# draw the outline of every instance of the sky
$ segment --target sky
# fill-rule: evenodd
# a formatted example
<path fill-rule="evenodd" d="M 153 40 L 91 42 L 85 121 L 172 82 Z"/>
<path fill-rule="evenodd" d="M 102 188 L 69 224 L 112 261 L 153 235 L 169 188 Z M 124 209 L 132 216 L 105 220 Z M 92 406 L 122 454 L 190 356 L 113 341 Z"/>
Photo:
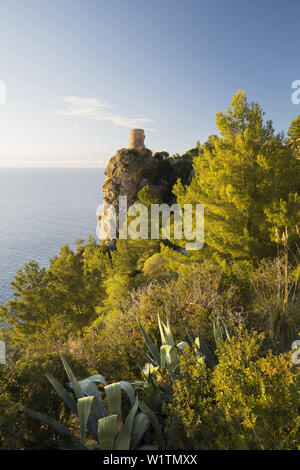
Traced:
<path fill-rule="evenodd" d="M 279 1 L 274 0 L 5 0 L 0 0 L 0 104 L 0 167 L 104 167 L 116 150 L 128 146 L 129 128 L 145 128 L 146 146 L 155 151 L 167 150 L 170 154 L 181 153 L 195 146 L 197 140 L 204 142 L 211 133 L 216 133 L 215 114 L 229 106 L 233 93 L 240 89 L 244 89 L 249 100 L 259 102 L 277 131 L 286 131 L 290 123 L 300 112 L 300 104 L 292 104 L 292 83 L 300 78 L 300 59 L 299 32 L 300 0 Z"/>

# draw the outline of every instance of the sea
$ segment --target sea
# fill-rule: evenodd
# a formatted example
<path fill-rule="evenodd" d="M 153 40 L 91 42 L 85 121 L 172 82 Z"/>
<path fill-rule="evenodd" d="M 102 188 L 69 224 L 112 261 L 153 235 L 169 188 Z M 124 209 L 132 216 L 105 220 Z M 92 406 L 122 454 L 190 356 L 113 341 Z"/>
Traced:
<path fill-rule="evenodd" d="M 23 268 L 25 263 L 31 260 L 35 260 L 42 266 L 48 266 L 50 258 L 59 253 L 60 246 L 68 243 L 71 248 L 75 248 L 75 240 L 79 238 L 86 239 L 90 235 L 96 238 L 96 227 L 97 223 L 96 212 L 102 198 L 102 188 L 104 181 L 104 169 L 42 169 L 0 169 L 0 304 L 6 304 L 8 299 L 12 298 L 10 283 L 13 279 L 18 269 Z"/>

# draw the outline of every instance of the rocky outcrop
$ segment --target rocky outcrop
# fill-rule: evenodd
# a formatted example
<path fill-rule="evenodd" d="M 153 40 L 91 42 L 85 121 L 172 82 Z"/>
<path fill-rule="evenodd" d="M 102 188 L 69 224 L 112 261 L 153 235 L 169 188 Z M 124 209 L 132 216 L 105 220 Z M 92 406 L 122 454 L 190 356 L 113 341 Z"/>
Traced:
<path fill-rule="evenodd" d="M 116 201 L 120 195 L 124 196 L 126 195 L 129 203 L 133 203 L 136 199 L 137 193 L 141 187 L 141 181 L 143 178 L 143 173 L 151 166 L 152 154 L 149 150 L 145 149 L 142 153 L 134 149 L 122 149 L 117 151 L 115 155 L 110 160 L 104 173 L 106 178 L 103 188 L 103 192 L 104 196 L 103 201 L 109 204 L 115 205 Z"/>
<path fill-rule="evenodd" d="M 118 220 L 119 196 L 127 196 L 128 207 L 137 201 L 139 191 L 146 185 L 155 193 L 160 200 L 164 201 L 164 194 L 169 184 L 167 179 L 161 178 L 157 175 L 159 168 L 159 161 L 153 157 L 152 152 L 146 148 L 140 150 L 123 148 L 117 151 L 115 155 L 110 160 L 104 173 L 106 178 L 103 187 L 103 197 L 102 206 L 107 205 L 112 205 L 115 209 L 117 216 L 117 233 L 118 231 Z M 102 211 L 98 215 L 105 230 L 110 231 L 111 222 L 109 215 Z M 106 244 L 113 248 L 116 242 L 108 240 Z"/>
<path fill-rule="evenodd" d="M 100 238 L 103 239 L 107 233 L 115 235 L 111 239 L 107 238 L 105 243 L 108 247 L 113 248 L 115 244 L 115 238 L 118 234 L 119 216 L 119 196 L 127 196 L 127 210 L 138 198 L 138 194 L 143 187 L 148 186 L 153 194 L 161 201 L 171 204 L 175 202 L 175 197 L 172 191 L 173 186 L 179 177 L 184 185 L 189 184 L 193 175 L 192 160 L 194 155 L 198 154 L 198 148 L 193 149 L 182 156 L 176 155 L 171 158 L 167 152 L 158 152 L 153 155 L 151 151 L 145 147 L 144 142 L 145 137 L 143 129 L 132 129 L 130 133 L 129 148 L 125 148 L 118 150 L 114 156 L 110 159 L 105 172 L 106 179 L 103 188 L 103 199 L 101 208 L 98 214 L 100 233 Z M 106 208 L 114 208 L 110 213 Z"/>

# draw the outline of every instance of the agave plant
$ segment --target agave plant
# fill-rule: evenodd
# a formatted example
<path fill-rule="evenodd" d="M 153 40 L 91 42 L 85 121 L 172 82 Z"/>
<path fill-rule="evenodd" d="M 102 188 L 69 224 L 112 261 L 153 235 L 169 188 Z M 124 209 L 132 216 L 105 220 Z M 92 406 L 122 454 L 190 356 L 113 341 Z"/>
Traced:
<path fill-rule="evenodd" d="M 161 345 L 159 351 L 139 321 L 138 322 L 140 328 L 146 344 L 150 353 L 146 355 L 148 361 L 143 368 L 144 375 L 152 381 L 153 378 L 157 377 L 160 371 L 168 370 L 171 380 L 173 380 L 178 377 L 180 361 L 179 354 L 181 353 L 185 353 L 186 348 L 192 348 L 196 361 L 206 361 L 209 367 L 214 367 L 216 364 L 214 357 L 207 344 L 199 331 L 197 338 L 192 339 L 187 330 L 186 333 L 189 342 L 182 341 L 175 345 L 169 317 L 168 313 L 166 313 L 166 319 L 164 323 L 158 314 L 158 322 L 161 339 Z M 222 329 L 214 324 L 214 335 L 217 346 L 222 336 Z M 226 333 L 229 339 L 228 333 L 226 329 Z"/>
<path fill-rule="evenodd" d="M 158 314 L 158 322 L 161 338 L 161 345 L 159 351 L 141 324 L 138 319 L 138 323 L 149 351 L 150 355 L 146 353 L 146 355 L 148 362 L 144 365 L 143 371 L 146 377 L 158 375 L 157 374 L 160 368 L 162 371 L 166 368 L 169 372 L 172 379 L 175 378 L 175 374 L 180 362 L 178 352 L 179 349 L 183 350 L 188 344 L 184 342 L 179 343 L 175 346 L 169 318 L 168 313 L 166 316 L 166 324 L 162 322 Z"/>
<path fill-rule="evenodd" d="M 106 381 L 102 375 L 94 375 L 82 380 L 78 381 L 64 357 L 60 356 L 70 382 L 69 386 L 73 393 L 69 393 L 50 373 L 46 374 L 50 383 L 69 408 L 79 419 L 81 437 L 80 441 L 60 423 L 54 419 L 23 406 L 21 408 L 27 413 L 52 427 L 55 431 L 71 439 L 75 445 L 85 449 L 85 443 L 86 429 L 93 436 L 101 450 L 157 449 L 156 446 L 146 445 L 139 447 L 151 425 L 157 436 L 161 435 L 160 427 L 156 416 L 153 412 L 143 401 L 139 399 L 131 383 L 122 381 L 108 385 Z M 122 419 L 122 390 L 127 394 L 130 402 L 131 408 L 125 420 Z M 109 409 L 106 409 L 97 385 L 95 384 L 103 384 Z"/>

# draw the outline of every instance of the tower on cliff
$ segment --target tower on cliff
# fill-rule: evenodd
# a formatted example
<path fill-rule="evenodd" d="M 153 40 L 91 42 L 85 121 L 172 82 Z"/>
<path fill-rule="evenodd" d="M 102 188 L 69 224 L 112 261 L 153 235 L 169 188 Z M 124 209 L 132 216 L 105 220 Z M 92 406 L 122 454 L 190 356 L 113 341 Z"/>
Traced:
<path fill-rule="evenodd" d="M 130 131 L 129 148 L 132 149 L 137 149 L 135 150 L 141 151 L 145 149 L 145 147 L 144 143 L 145 137 L 144 130 L 142 129 L 131 129 Z"/>

